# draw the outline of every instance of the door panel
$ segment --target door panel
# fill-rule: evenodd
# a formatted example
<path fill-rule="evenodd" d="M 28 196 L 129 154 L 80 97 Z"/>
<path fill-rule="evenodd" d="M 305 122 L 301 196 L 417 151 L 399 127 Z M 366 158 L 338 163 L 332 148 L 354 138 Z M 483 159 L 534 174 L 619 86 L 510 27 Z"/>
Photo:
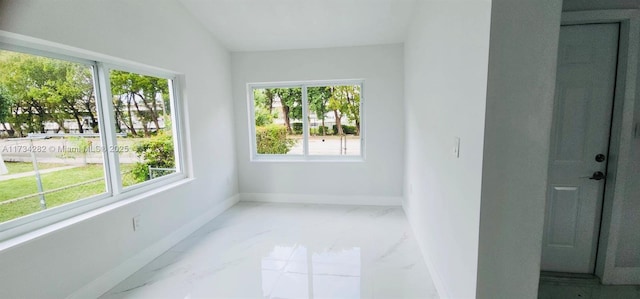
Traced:
<path fill-rule="evenodd" d="M 595 155 L 608 153 L 609 139 L 615 84 L 618 44 L 619 24 L 596 24 L 590 25 L 562 26 L 560 36 L 557 77 L 549 171 L 549 185 L 547 195 L 546 213 L 541 270 L 578 273 L 593 273 L 594 269 L 601 208 L 605 180 L 593 180 L 588 178 L 596 171 L 606 172 L 606 162 L 596 162 Z"/>
<path fill-rule="evenodd" d="M 583 104 L 590 96 L 591 92 L 588 87 L 576 86 L 563 86 L 560 96 L 563 100 L 557 107 L 558 122 L 557 137 L 555 144 L 555 161 L 570 162 L 581 163 L 584 159 L 587 138 L 585 129 L 589 120 L 589 115 L 588 106 Z"/>
<path fill-rule="evenodd" d="M 554 187 L 552 197 L 554 199 L 551 204 L 550 211 L 550 215 L 549 230 L 550 234 L 548 244 L 555 246 L 566 247 L 573 247 L 575 246 L 577 231 L 577 224 L 579 205 L 579 189 L 575 187 Z"/>

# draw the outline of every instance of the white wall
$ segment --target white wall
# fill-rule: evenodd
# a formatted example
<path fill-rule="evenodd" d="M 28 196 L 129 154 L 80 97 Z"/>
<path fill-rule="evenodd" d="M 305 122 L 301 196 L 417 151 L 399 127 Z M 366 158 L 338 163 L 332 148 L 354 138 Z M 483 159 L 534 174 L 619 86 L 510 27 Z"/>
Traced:
<path fill-rule="evenodd" d="M 492 0 L 489 69 L 482 180 L 482 197 L 478 262 L 478 283 L 477 298 L 536 298 L 539 276 L 551 124 L 555 83 L 557 48 L 560 25 L 561 0 Z"/>
<path fill-rule="evenodd" d="M 194 181 L 165 192 L 136 201 L 92 218 L 0 252 L 0 298 L 63 298 L 128 260 L 138 253 L 177 231 L 200 216 L 220 205 L 222 201 L 237 193 L 234 140 L 232 126 L 233 110 L 230 93 L 230 55 L 174 1 L 87 1 L 79 0 L 67 1 L 32 0 L 28 1 L 0 1 L 0 29 L 60 43 L 183 73 L 186 77 L 187 110 L 192 152 Z M 131 216 L 141 214 L 142 229 L 134 234 L 131 228 Z"/>
<path fill-rule="evenodd" d="M 620 137 L 612 140 L 620 142 L 617 170 L 626 166 L 625 177 L 622 178 L 621 182 L 614 185 L 621 190 L 623 195 L 621 202 L 613 205 L 620 205 L 618 209 L 614 208 L 605 210 L 607 212 L 612 211 L 609 226 L 603 226 L 603 230 L 607 230 L 606 237 L 601 237 L 601 242 L 607 241 L 607 253 L 599 256 L 605 266 L 602 273 L 605 283 L 622 284 L 640 284 L 640 233 L 638 229 L 640 225 L 640 179 L 640 89 L 640 77 L 636 77 L 636 94 L 634 99 L 626 98 L 622 106 L 626 107 L 634 105 L 633 121 L 622 125 L 623 127 L 630 126 L 632 130 L 621 130 Z M 626 146 L 630 147 L 627 154 L 621 148 Z M 613 259 L 611 261 L 605 259 Z"/>
<path fill-rule="evenodd" d="M 403 82 L 403 45 L 384 45 L 379 46 L 265 52 L 240 52 L 232 54 L 233 94 L 235 105 L 235 123 L 237 139 L 239 183 L 241 193 L 253 194 L 252 198 L 262 198 L 271 194 L 290 194 L 294 201 L 306 196 L 338 196 L 342 198 L 357 198 L 359 203 L 367 204 L 366 196 L 397 199 L 397 205 L 402 194 L 404 141 Z M 325 162 L 250 162 L 250 151 L 246 83 L 312 80 L 328 80 L 333 79 L 364 79 L 364 107 L 363 125 L 366 131 L 366 162 L 331 163 Z"/>
<path fill-rule="evenodd" d="M 489 52 L 490 0 L 482 1 L 419 1 L 405 46 L 406 142 L 406 184 L 404 208 L 442 298 L 474 298 L 476 293 L 476 281 L 482 163 L 487 71 Z M 453 154 L 454 137 L 460 137 L 460 158 L 455 158 Z"/>
<path fill-rule="evenodd" d="M 619 237 L 619 243 L 617 247 L 615 266 L 619 267 L 640 268 L 640 232 L 638 229 L 640 226 L 640 200 L 640 101 L 638 96 L 635 102 L 635 113 L 634 122 L 636 131 L 631 143 L 630 162 L 628 172 L 629 176 L 626 180 L 625 185 L 626 187 L 621 219 Z M 634 280 L 638 281 L 637 276 Z"/>

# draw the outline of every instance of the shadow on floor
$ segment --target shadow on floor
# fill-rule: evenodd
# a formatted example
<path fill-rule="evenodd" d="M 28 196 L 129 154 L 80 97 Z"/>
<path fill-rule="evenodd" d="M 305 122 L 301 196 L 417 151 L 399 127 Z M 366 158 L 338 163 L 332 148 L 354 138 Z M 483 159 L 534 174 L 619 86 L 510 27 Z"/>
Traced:
<path fill-rule="evenodd" d="M 543 272 L 540 279 L 538 295 L 538 299 L 569 299 L 573 298 L 586 299 L 640 299 L 640 286 L 614 286 L 602 285 L 597 277 L 590 275 L 586 275 L 578 277 L 571 277 L 567 275 L 552 273 L 547 273 Z"/>

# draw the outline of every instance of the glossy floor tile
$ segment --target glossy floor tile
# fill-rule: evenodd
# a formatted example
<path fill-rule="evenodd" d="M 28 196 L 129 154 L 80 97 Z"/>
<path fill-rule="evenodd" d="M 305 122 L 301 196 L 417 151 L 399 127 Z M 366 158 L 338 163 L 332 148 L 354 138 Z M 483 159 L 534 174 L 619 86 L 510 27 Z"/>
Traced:
<path fill-rule="evenodd" d="M 572 278 L 547 276 L 543 275 L 540 280 L 538 295 L 538 299 L 571 299 L 575 298 L 580 299 L 640 299 L 640 286 L 605 286 L 600 284 L 598 279 Z"/>
<path fill-rule="evenodd" d="M 401 208 L 249 203 L 239 203 L 206 225 L 105 294 L 100 298 L 437 298 L 437 294 L 405 216 Z"/>

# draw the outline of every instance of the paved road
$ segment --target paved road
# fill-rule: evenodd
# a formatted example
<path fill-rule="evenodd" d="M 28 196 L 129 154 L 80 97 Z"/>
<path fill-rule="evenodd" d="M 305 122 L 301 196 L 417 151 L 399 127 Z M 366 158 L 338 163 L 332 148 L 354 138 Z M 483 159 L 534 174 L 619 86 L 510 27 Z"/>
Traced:
<path fill-rule="evenodd" d="M 14 179 L 25 177 L 35 176 L 35 171 L 29 171 L 31 172 L 26 172 L 14 174 L 0 175 L 0 181 L 4 181 Z M 49 169 L 39 170 L 40 174 L 42 174 L 54 172 L 78 167 L 80 166 L 63 166 L 65 167 L 47 168 Z"/>
<path fill-rule="evenodd" d="M 38 162 L 66 164 L 83 164 L 85 161 L 85 155 L 81 153 L 76 142 L 72 140 L 59 138 L 52 138 L 48 139 L 36 139 L 32 141 L 26 140 L 0 139 L 0 151 L 5 161 L 24 162 L 32 162 L 31 150 L 33 150 Z M 139 160 L 136 155 L 132 150 L 132 147 L 138 140 L 130 138 L 118 138 L 119 146 L 122 150 L 119 155 L 120 163 L 133 163 Z M 86 155 L 86 163 L 103 163 L 103 147 L 99 138 L 87 138 L 91 143 L 90 151 Z"/>

